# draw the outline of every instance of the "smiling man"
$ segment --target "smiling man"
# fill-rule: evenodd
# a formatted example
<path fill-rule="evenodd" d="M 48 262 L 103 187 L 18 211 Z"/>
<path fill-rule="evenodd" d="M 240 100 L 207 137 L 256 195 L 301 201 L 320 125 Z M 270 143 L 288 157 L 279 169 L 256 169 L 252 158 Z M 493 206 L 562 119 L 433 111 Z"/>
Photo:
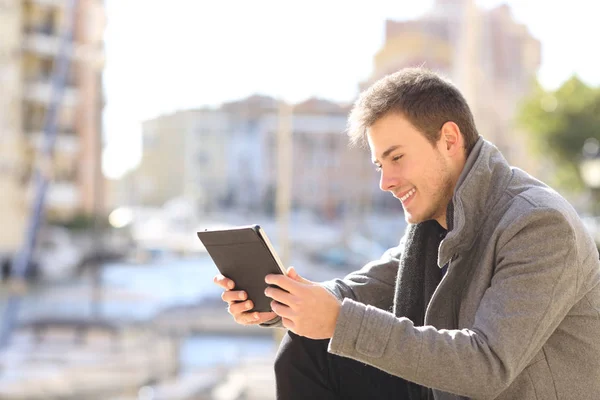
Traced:
<path fill-rule="evenodd" d="M 572 207 L 559 194 L 521 170 L 509 166 L 497 148 L 479 136 L 470 109 L 458 89 L 437 75 L 424 69 L 405 69 L 382 79 L 360 95 L 349 117 L 349 134 L 353 143 L 368 143 L 373 163 L 381 174 L 380 186 L 401 201 L 409 225 L 398 247 L 342 279 L 321 283 L 309 282 L 290 267 L 287 276 L 267 276 L 266 281 L 285 290 L 269 287 L 266 292 L 273 300 L 271 313 L 247 313 L 253 305 L 231 280 L 218 275 L 214 281 L 227 290 L 222 295 L 237 323 L 285 327 L 289 330 L 280 347 L 275 366 L 278 399 L 499 399 L 504 400 L 595 399 L 600 391 L 600 266 L 597 248 Z"/>

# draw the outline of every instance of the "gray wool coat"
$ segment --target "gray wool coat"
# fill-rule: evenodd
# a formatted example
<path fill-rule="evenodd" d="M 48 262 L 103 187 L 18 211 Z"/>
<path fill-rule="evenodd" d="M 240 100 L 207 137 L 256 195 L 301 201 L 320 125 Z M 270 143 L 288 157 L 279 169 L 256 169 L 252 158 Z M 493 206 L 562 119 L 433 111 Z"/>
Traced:
<path fill-rule="evenodd" d="M 399 263 L 403 250 L 403 244 L 387 252 L 381 259 L 342 279 L 326 282 L 326 287 L 343 300 L 335 331 L 328 348 L 331 353 L 355 359 L 408 380 L 433 389 L 435 399 L 585 400 L 600 399 L 600 261 L 595 244 L 571 205 L 553 190 L 520 170 L 509 166 L 499 151 L 490 143 L 480 138 L 470 155 L 454 192 L 453 228 L 439 245 L 438 262 L 440 267 L 448 263 L 448 269 L 427 307 L 424 326 L 417 327 L 407 318 L 392 314 Z"/>

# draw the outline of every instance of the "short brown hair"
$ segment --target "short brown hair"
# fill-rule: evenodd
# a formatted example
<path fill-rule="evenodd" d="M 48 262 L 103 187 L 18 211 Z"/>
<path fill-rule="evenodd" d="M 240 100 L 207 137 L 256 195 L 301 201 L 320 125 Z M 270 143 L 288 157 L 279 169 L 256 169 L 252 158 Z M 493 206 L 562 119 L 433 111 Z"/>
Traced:
<path fill-rule="evenodd" d="M 352 144 L 366 144 L 366 130 L 378 120 L 390 112 L 396 112 L 401 114 L 422 133 L 433 145 L 439 140 L 440 130 L 444 123 L 451 121 L 457 124 L 464 138 L 466 154 L 469 154 L 479 137 L 472 113 L 464 97 L 454 85 L 433 72 L 422 68 L 407 68 L 381 78 L 362 93 L 354 104 L 348 120 L 348 134 Z"/>

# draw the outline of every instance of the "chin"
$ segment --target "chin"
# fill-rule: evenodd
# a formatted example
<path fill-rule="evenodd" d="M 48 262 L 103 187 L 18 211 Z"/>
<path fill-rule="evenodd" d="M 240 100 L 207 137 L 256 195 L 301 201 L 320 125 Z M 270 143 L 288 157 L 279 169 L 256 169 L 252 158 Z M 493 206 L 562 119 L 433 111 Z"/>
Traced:
<path fill-rule="evenodd" d="M 435 219 L 434 215 L 432 214 L 420 214 L 410 213 L 405 210 L 404 209 L 405 220 L 407 223 L 412 224 L 416 224 Z"/>
<path fill-rule="evenodd" d="M 422 220 L 414 215 L 412 214 L 410 214 L 405 211 L 405 221 L 410 224 L 416 224 L 422 222 Z"/>

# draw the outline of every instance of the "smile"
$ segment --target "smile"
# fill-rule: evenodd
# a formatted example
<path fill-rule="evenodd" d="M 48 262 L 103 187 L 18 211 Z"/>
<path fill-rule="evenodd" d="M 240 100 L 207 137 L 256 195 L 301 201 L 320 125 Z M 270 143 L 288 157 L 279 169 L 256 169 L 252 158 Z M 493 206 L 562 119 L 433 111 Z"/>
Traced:
<path fill-rule="evenodd" d="M 414 188 L 407 193 L 403 196 L 398 199 L 402 202 L 404 202 L 413 195 L 416 191 L 416 189 Z"/>

